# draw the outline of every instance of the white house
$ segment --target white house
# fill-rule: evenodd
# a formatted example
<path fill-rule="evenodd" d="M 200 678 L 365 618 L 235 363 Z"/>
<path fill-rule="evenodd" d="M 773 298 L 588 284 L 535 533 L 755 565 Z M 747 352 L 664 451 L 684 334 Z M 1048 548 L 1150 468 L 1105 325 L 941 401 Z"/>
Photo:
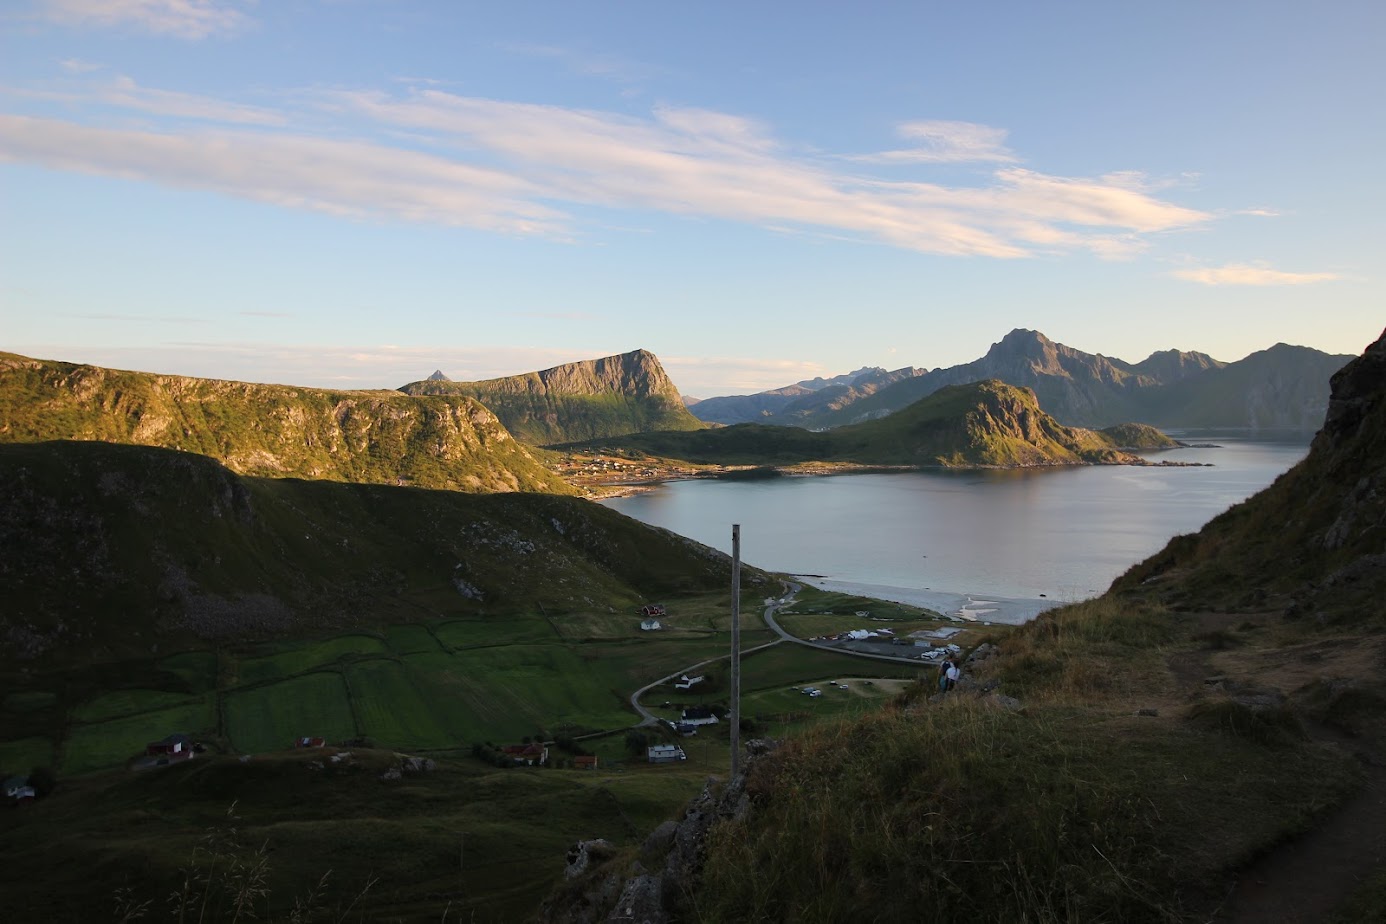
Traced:
<path fill-rule="evenodd" d="M 654 618 L 647 618 L 642 620 L 640 628 L 646 631 L 659 630 L 663 628 L 659 620 Z"/>
<path fill-rule="evenodd" d="M 686 760 L 686 754 L 680 746 L 668 744 L 662 745 L 652 745 L 647 748 L 647 758 L 650 763 L 672 762 Z"/>
<path fill-rule="evenodd" d="M 705 679 L 705 675 L 699 675 L 691 678 L 685 674 L 681 676 L 680 680 L 675 682 L 674 687 L 677 689 L 690 689 L 694 686 L 700 683 Z"/>

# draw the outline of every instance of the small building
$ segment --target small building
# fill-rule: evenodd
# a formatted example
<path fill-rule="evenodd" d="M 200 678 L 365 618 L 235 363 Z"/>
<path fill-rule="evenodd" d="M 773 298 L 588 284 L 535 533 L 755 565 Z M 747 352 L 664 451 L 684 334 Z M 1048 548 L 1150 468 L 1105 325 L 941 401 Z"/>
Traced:
<path fill-rule="evenodd" d="M 705 680 L 705 675 L 699 675 L 691 678 L 684 673 L 674 685 L 676 689 L 680 689 L 685 690 L 689 689 Z"/>
<path fill-rule="evenodd" d="M 639 614 L 643 617 L 663 617 L 667 615 L 666 608 L 663 604 L 651 603 L 641 607 Z"/>
<path fill-rule="evenodd" d="M 302 737 L 295 740 L 294 748 L 320 748 L 325 747 L 325 739 L 322 737 Z"/>
<path fill-rule="evenodd" d="M 661 630 L 662 626 L 659 620 L 655 618 L 646 618 L 641 621 L 640 628 L 646 631 Z"/>
<path fill-rule="evenodd" d="M 682 711 L 681 718 L 683 723 L 694 726 L 716 724 L 719 720 L 709 707 L 704 706 L 688 707 Z"/>
<path fill-rule="evenodd" d="M 678 734 L 685 737 L 693 736 L 697 734 L 697 726 L 683 722 L 674 723 L 673 730 Z"/>
<path fill-rule="evenodd" d="M 686 760 L 686 754 L 680 746 L 669 744 L 648 746 L 647 751 L 647 760 L 651 763 L 657 763 L 674 762 Z"/>
<path fill-rule="evenodd" d="M 146 756 L 192 756 L 192 743 L 189 735 L 178 733 L 170 735 L 159 741 L 150 743 L 146 747 Z"/>
<path fill-rule="evenodd" d="M 548 758 L 548 748 L 541 743 L 535 742 L 530 744 L 508 745 L 501 748 L 501 752 L 512 759 L 514 763 L 529 766 L 534 766 L 546 763 Z"/>
<path fill-rule="evenodd" d="M 598 757 L 595 755 L 582 755 L 574 758 L 573 763 L 575 769 L 584 770 L 594 770 L 598 768 Z"/>

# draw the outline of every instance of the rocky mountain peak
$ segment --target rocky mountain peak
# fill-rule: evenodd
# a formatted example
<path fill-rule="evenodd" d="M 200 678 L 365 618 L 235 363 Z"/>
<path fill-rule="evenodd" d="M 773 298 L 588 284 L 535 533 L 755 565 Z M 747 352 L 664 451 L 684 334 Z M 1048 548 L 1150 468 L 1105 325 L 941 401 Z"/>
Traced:
<path fill-rule="evenodd" d="M 432 374 L 427 377 L 426 381 L 438 381 L 445 382 L 452 380 L 440 370 L 435 370 Z"/>

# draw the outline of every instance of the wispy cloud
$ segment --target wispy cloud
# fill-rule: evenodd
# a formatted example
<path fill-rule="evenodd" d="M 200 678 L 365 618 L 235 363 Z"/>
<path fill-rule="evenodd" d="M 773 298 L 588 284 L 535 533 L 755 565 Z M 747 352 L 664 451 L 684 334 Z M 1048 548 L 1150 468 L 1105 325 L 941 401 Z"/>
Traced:
<path fill-rule="evenodd" d="M 991 162 L 1011 163 L 1018 160 L 1004 144 L 1008 133 L 1003 129 L 970 122 L 934 120 L 903 123 L 896 131 L 902 137 L 915 143 L 914 147 L 863 155 L 855 155 L 849 159 L 871 163 L 927 164 Z"/>
<path fill-rule="evenodd" d="M 659 107 L 646 117 L 463 96 L 426 87 L 409 92 L 306 91 L 291 98 L 295 109 L 271 110 L 150 89 L 125 80 L 94 84 L 86 90 L 91 102 L 174 118 L 195 118 L 222 123 L 219 127 L 136 130 L 47 118 L 0 115 L 0 159 L 207 190 L 283 206 L 353 217 L 377 217 L 565 239 L 608 231 L 604 217 L 576 217 L 578 206 L 709 218 L 878 243 L 924 253 L 1012 258 L 1083 250 L 1104 257 L 1123 257 L 1142 249 L 1146 235 L 1197 226 L 1214 216 L 1167 201 L 1162 185 L 1139 174 L 1116 172 L 1097 177 L 1063 177 L 1012 166 L 997 168 L 971 185 L 946 185 L 921 179 L 884 178 L 841 169 L 842 158 L 798 152 L 752 118 L 704 109 Z M 918 137 L 938 139 L 938 155 L 1004 160 L 999 135 L 919 130 Z M 323 125 L 323 134 L 306 134 L 305 124 Z"/>
<path fill-rule="evenodd" d="M 3 87 L 0 92 L 31 99 L 51 100 L 82 104 L 95 104 L 173 118 L 245 125 L 274 126 L 287 124 L 288 119 L 284 113 L 262 107 L 229 102 L 207 96 L 143 87 L 127 76 L 121 75 L 102 82 L 87 81 L 75 84 L 64 82 L 55 87 L 27 89 Z"/>
<path fill-rule="evenodd" d="M 1300 273 L 1276 270 L 1263 263 L 1249 264 L 1229 264 L 1219 267 L 1190 268 L 1174 270 L 1170 274 L 1178 278 L 1213 286 L 1233 285 L 1246 286 L 1278 286 L 1310 284 L 1337 280 L 1342 278 L 1339 274 L 1328 272 Z"/>
<path fill-rule="evenodd" d="M 186 39 L 202 39 L 214 35 L 238 32 L 250 24 L 250 18 L 237 7 L 243 5 L 219 0 L 38 0 L 37 9 L 41 17 L 61 25 L 97 28 L 128 27 L 152 33 Z"/>

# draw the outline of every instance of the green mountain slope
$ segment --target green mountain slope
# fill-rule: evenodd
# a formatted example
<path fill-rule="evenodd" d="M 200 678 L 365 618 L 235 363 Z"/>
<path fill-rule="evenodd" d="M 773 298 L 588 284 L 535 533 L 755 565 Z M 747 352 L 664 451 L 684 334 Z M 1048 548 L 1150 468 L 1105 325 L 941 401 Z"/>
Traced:
<path fill-rule="evenodd" d="M 74 658 L 96 661 L 210 640 L 302 635 L 323 630 L 459 615 L 632 606 L 652 596 L 724 587 L 729 567 L 722 554 L 576 498 L 520 493 L 482 495 L 370 485 L 241 477 L 210 459 L 188 453 L 94 442 L 0 444 L 0 581 L 5 588 L 0 628 L 5 658 Z"/>
<path fill-rule="evenodd" d="M 568 494 L 574 490 L 535 461 L 486 408 L 466 396 L 411 398 L 392 392 L 349 392 L 149 374 L 0 354 L 0 442 L 31 442 L 45 440 L 93 440 L 180 449 L 220 460 L 230 469 L 248 475 L 410 485 L 474 492 L 523 491 Z"/>
<path fill-rule="evenodd" d="M 626 447 L 658 456 L 704 464 L 781 465 L 809 462 L 963 467 L 1053 465 L 1136 461 L 1122 450 L 1169 447 L 1175 443 L 1151 428 L 1131 424 L 1110 433 L 1063 427 L 1041 409 L 1033 391 L 993 381 L 944 388 L 889 417 L 823 432 L 811 432 L 797 428 L 747 424 L 690 433 L 645 433 L 604 441 L 602 445 Z"/>
<path fill-rule="evenodd" d="M 492 410 L 517 438 L 540 446 L 648 431 L 701 429 L 704 425 L 689 412 L 655 355 L 638 349 L 628 353 L 564 365 L 523 375 L 474 382 L 422 381 L 405 385 L 399 390 L 411 395 L 465 395 L 479 400 Z"/>

